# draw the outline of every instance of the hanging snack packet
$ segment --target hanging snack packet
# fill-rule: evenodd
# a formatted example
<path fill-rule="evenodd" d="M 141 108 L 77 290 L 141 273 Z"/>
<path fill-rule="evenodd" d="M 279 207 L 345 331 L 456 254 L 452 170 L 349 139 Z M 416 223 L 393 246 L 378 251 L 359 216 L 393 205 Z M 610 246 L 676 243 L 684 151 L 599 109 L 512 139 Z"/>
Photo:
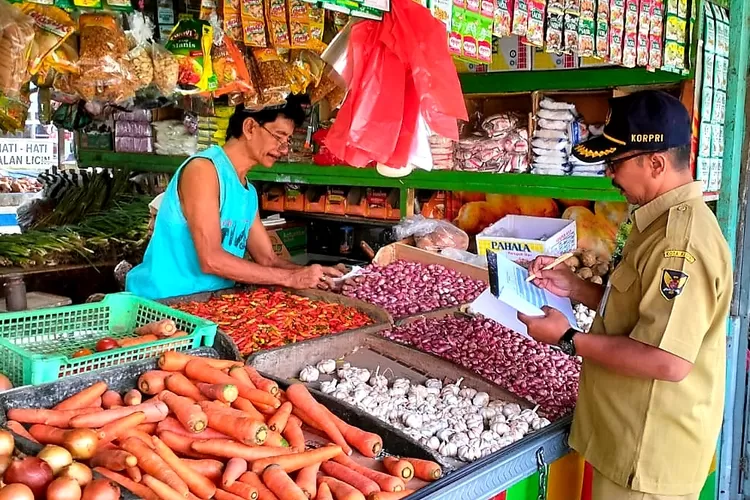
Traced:
<path fill-rule="evenodd" d="M 565 0 L 563 28 L 564 31 L 563 36 L 564 43 L 562 52 L 575 54 L 578 50 L 578 33 L 580 17 L 580 0 Z"/>
<path fill-rule="evenodd" d="M 272 46 L 278 48 L 290 48 L 289 27 L 287 21 L 287 10 L 285 0 L 264 0 L 264 6 L 268 30 L 269 40 Z"/>
<path fill-rule="evenodd" d="M 500 38 L 511 36 L 512 15 L 511 6 L 513 0 L 497 0 L 497 2 L 493 18 L 494 19 L 493 28 L 493 36 Z"/>
<path fill-rule="evenodd" d="M 286 101 L 287 96 L 291 93 L 290 84 L 286 66 L 275 49 L 253 49 L 253 55 L 257 64 L 258 76 L 258 89 L 260 97 L 260 104 L 267 106 L 283 105 Z"/>
<path fill-rule="evenodd" d="M 609 52 L 609 0 L 599 0 L 597 4 L 596 21 L 595 56 L 600 59 L 607 59 Z"/>
<path fill-rule="evenodd" d="M 29 62 L 28 57 L 30 46 L 33 42 L 35 36 L 34 23 L 28 16 L 24 15 L 17 9 L 5 1 L 0 1 L 0 55 L 0 94 L 12 99 L 18 98 L 22 87 L 28 78 L 28 70 Z"/>
<path fill-rule="evenodd" d="M 201 20 L 210 21 L 212 14 L 216 12 L 216 4 L 214 0 L 201 0 L 200 7 L 199 15 L 199 19 Z"/>
<path fill-rule="evenodd" d="M 144 88 L 151 84 L 154 78 L 154 67 L 150 51 L 150 45 L 149 41 L 153 36 L 154 27 L 151 21 L 141 13 L 137 12 L 129 16 L 129 24 L 131 28 L 129 34 L 135 43 L 135 46 L 125 55 L 124 60 L 128 62 L 136 84 L 136 90 Z"/>
<path fill-rule="evenodd" d="M 22 3 L 19 9 L 34 21 L 34 38 L 29 56 L 29 71 L 32 75 L 38 72 L 46 58 L 64 42 L 76 29 L 75 23 L 68 13 L 55 6 L 30 3 Z"/>
<path fill-rule="evenodd" d="M 546 0 L 529 0 L 528 5 L 529 13 L 527 25 L 527 31 L 526 36 L 529 44 L 539 47 L 543 47 L 544 43 L 544 24 L 546 4 Z"/>
<path fill-rule="evenodd" d="M 312 89 L 310 100 L 311 100 L 311 104 L 315 104 L 325 98 L 327 94 L 334 90 L 337 85 L 333 79 L 326 72 L 322 77 L 318 84 Z"/>
<path fill-rule="evenodd" d="M 240 0 L 241 8 L 241 20 L 244 44 L 250 47 L 266 47 L 267 45 L 265 20 L 264 15 L 263 0 Z"/>
<path fill-rule="evenodd" d="M 232 40 L 242 43 L 243 41 L 243 32 L 240 9 L 240 0 L 225 0 L 222 7 L 223 21 L 223 30 Z"/>
<path fill-rule="evenodd" d="M 157 43 L 153 42 L 151 46 L 151 56 L 154 70 L 153 77 L 153 83 L 162 95 L 169 97 L 174 93 L 177 87 L 179 78 L 179 63 L 173 55 L 163 47 Z"/>
<path fill-rule="evenodd" d="M 222 33 L 214 43 L 212 47 L 211 57 L 214 71 L 217 79 L 217 88 L 214 92 L 215 97 L 231 93 L 255 94 L 256 91 L 251 82 L 250 76 L 241 53 L 235 44 L 229 37 Z"/>
<path fill-rule="evenodd" d="M 655 0 L 651 3 L 649 42 L 648 53 L 649 51 L 649 58 L 648 67 L 652 69 L 657 69 L 661 68 L 663 62 L 662 58 L 663 50 L 662 38 L 663 28 L 664 4 L 663 0 Z"/>
<path fill-rule="evenodd" d="M 182 19 L 173 29 L 167 42 L 165 48 L 174 55 L 179 65 L 179 73 L 177 93 L 190 94 L 209 91 L 210 92 L 216 90 L 216 78 L 213 73 L 210 54 L 213 40 L 213 29 L 208 22 L 194 19 Z"/>
<path fill-rule="evenodd" d="M 610 22 L 609 61 L 614 64 L 622 64 L 623 46 L 624 25 L 625 13 L 625 0 L 611 0 L 610 5 Z"/>
<path fill-rule="evenodd" d="M 313 40 L 322 41 L 324 28 L 324 10 L 303 0 L 288 0 L 287 5 L 289 16 L 289 23 L 291 47 L 301 49 L 310 47 Z"/>
<path fill-rule="evenodd" d="M 653 4 L 652 0 L 640 0 L 639 9 L 639 16 L 637 40 L 637 65 L 644 67 L 648 65 L 649 55 L 648 49 L 649 45 L 650 24 L 650 20 Z"/>
<path fill-rule="evenodd" d="M 638 0 L 626 0 L 625 9 L 625 27 L 623 39 L 622 65 L 631 68 L 636 66 L 637 62 L 637 46 L 638 10 Z"/>
<path fill-rule="evenodd" d="M 511 33 L 520 36 L 526 36 L 528 27 L 529 11 L 528 0 L 516 0 L 514 5 L 512 27 Z"/>
<path fill-rule="evenodd" d="M 102 0 L 73 0 L 74 6 L 78 8 L 91 9 L 102 9 Z M 54 2 L 48 2 L 51 4 Z"/>
<path fill-rule="evenodd" d="M 581 0 L 580 7 L 579 31 L 578 50 L 578 54 L 582 57 L 590 57 L 594 55 L 595 33 L 595 0 Z"/>
<path fill-rule="evenodd" d="M 70 36 L 54 51 L 50 54 L 43 66 L 48 65 L 57 72 L 70 73 L 79 74 L 78 64 L 79 52 L 78 36 L 74 34 Z"/>

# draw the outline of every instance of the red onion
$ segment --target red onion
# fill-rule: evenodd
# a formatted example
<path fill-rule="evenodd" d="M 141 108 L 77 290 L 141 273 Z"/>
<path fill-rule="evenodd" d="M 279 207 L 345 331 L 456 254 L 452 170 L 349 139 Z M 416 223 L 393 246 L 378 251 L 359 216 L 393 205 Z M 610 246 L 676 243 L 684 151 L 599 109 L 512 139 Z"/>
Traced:
<path fill-rule="evenodd" d="M 576 403 L 580 370 L 580 361 L 532 340 L 521 336 L 493 321 L 482 317 L 451 317 L 423 319 L 384 332 L 385 336 L 392 340 L 410 345 L 420 350 L 434 354 L 472 370 L 481 376 L 540 406 L 540 413 L 552 420 L 571 412 Z"/>
<path fill-rule="evenodd" d="M 474 280 L 455 271 L 438 264 L 425 265 L 420 263 L 398 260 L 384 267 L 373 264 L 364 268 L 363 273 L 350 280 L 343 286 L 342 293 L 347 296 L 357 298 L 381 307 L 397 318 L 459 305 L 472 302 L 488 285 L 480 280 Z"/>

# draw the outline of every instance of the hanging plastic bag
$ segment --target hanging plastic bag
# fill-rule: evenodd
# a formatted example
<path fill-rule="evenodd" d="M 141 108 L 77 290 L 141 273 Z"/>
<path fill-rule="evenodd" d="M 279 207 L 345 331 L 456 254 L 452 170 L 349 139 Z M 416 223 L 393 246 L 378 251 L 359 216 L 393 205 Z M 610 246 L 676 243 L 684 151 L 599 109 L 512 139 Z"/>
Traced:
<path fill-rule="evenodd" d="M 19 98 L 21 88 L 28 78 L 29 49 L 35 35 L 33 22 L 31 18 L 23 14 L 13 6 L 3 0 L 0 0 L 0 55 L 0 94 L 11 99 Z"/>
<path fill-rule="evenodd" d="M 257 65 L 258 76 L 257 87 L 260 97 L 260 104 L 267 106 L 283 105 L 286 101 L 287 96 L 291 93 L 291 89 L 289 77 L 287 70 L 286 63 L 282 61 L 276 49 L 253 49 L 253 55 Z"/>
<path fill-rule="evenodd" d="M 397 239 L 401 240 L 413 236 L 417 247 L 427 250 L 434 251 L 439 251 L 446 248 L 452 248 L 462 250 L 467 250 L 469 243 L 469 238 L 466 233 L 448 221 L 435 219 L 430 219 L 420 215 L 416 215 L 406 219 L 394 227 L 394 234 Z"/>
<path fill-rule="evenodd" d="M 35 33 L 29 57 L 29 73 L 33 75 L 39 71 L 48 56 L 64 43 L 63 42 L 75 32 L 75 23 L 68 13 L 54 6 L 29 3 L 23 3 L 20 7 L 22 12 L 34 20 L 34 29 Z"/>
<path fill-rule="evenodd" d="M 128 34 L 134 45 L 125 56 L 124 60 L 130 65 L 130 69 L 133 75 L 137 90 L 144 88 L 151 84 L 154 78 L 154 67 L 152 58 L 150 52 L 150 40 L 153 36 L 154 27 L 152 22 L 140 12 L 129 15 L 129 24 L 131 28 Z"/>
<path fill-rule="evenodd" d="M 151 57 L 154 69 L 153 84 L 161 94 L 167 97 L 172 96 L 177 88 L 179 77 L 179 64 L 174 55 L 154 41 L 151 45 Z"/>
<path fill-rule="evenodd" d="M 215 90 L 217 86 L 216 78 L 212 71 L 211 52 L 211 47 L 213 43 L 213 28 L 208 22 L 194 19 L 182 19 L 173 29 L 166 44 L 165 48 L 173 54 L 179 65 L 179 74 L 177 92 L 183 94 L 192 94 Z"/>
<path fill-rule="evenodd" d="M 216 97 L 232 93 L 249 94 L 257 94 L 253 85 L 243 56 L 231 38 L 215 24 L 214 38 L 211 50 L 211 57 L 213 69 L 217 82 L 217 88 L 212 94 Z"/>

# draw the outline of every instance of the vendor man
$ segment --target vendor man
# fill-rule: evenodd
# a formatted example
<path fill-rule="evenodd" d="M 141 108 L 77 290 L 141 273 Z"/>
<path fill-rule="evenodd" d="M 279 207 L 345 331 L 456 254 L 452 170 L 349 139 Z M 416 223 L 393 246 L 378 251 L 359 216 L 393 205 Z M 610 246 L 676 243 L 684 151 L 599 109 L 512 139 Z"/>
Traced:
<path fill-rule="evenodd" d="M 578 398 L 569 443 L 594 467 L 593 492 L 594 500 L 678 500 L 697 499 L 707 477 L 721 427 L 724 398 L 726 322 L 729 312 L 733 281 L 731 255 L 712 211 L 703 203 L 701 183 L 693 181 L 690 166 L 690 116 L 679 100 L 663 92 L 644 91 L 611 100 L 611 113 L 603 135 L 573 148 L 576 157 L 587 162 L 606 160 L 608 175 L 630 203 L 639 206 L 632 215 L 633 229 L 625 245 L 623 257 L 611 275 L 607 288 L 578 279 L 564 264 L 548 272 L 541 269 L 554 259 L 540 256 L 531 264 L 531 272 L 542 274 L 534 283 L 552 293 L 572 298 L 599 312 L 589 335 L 575 332 L 560 311 L 548 308 L 543 317 L 520 316 L 532 337 L 583 358 Z"/>
<path fill-rule="evenodd" d="M 236 282 L 263 285 L 278 285 L 301 289 L 316 287 L 341 274 L 338 270 L 317 265 L 301 267 L 276 256 L 258 213 L 258 194 L 246 178 L 250 169 L 257 166 L 269 168 L 287 152 L 294 128 L 304 121 L 304 111 L 298 99 L 291 96 L 284 107 L 251 112 L 239 105 L 229 122 L 226 144 L 222 147 L 214 146 L 189 158 L 177 171 L 167 187 L 157 215 L 153 234 L 141 263 L 127 274 L 125 290 L 147 298 L 159 299 L 232 287 Z M 244 259 L 246 252 L 253 258 L 252 262 Z"/>

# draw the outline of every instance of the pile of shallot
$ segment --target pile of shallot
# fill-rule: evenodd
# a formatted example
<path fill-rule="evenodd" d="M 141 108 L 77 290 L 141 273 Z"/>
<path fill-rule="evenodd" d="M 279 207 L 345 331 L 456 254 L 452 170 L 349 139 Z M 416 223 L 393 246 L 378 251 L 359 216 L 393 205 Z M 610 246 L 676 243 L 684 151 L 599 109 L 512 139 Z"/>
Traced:
<path fill-rule="evenodd" d="M 392 340 L 411 345 L 422 351 L 434 354 L 470 369 L 487 379 L 538 405 L 540 413 L 550 419 L 555 419 L 572 411 L 576 403 L 580 370 L 580 360 L 521 336 L 491 320 L 480 317 L 471 318 L 467 317 L 450 316 L 442 318 L 420 319 L 384 332 L 385 336 Z"/>
<path fill-rule="evenodd" d="M 331 375 L 320 381 L 320 390 L 353 405 L 401 430 L 427 447 L 437 452 L 444 457 L 451 457 L 466 462 L 471 462 L 497 451 L 521 439 L 530 432 L 543 428 L 551 423 L 548 419 L 538 416 L 535 409 L 522 409 L 517 403 L 491 399 L 488 393 L 461 386 L 462 380 L 444 384 L 441 380 L 431 378 L 420 384 L 403 377 L 390 379 L 380 372 L 352 366 L 347 362 L 337 364 L 333 359 L 321 360 L 316 366 L 309 365 L 303 368 L 299 377 L 304 382 L 318 381 L 321 374 Z"/>
<path fill-rule="evenodd" d="M 473 302 L 487 287 L 486 283 L 465 276 L 456 271 L 437 264 L 424 265 L 420 263 L 398 260 L 386 266 L 372 264 L 363 269 L 361 273 L 347 281 L 343 286 L 342 293 L 347 296 L 352 297 L 380 306 L 397 318 Z"/>

